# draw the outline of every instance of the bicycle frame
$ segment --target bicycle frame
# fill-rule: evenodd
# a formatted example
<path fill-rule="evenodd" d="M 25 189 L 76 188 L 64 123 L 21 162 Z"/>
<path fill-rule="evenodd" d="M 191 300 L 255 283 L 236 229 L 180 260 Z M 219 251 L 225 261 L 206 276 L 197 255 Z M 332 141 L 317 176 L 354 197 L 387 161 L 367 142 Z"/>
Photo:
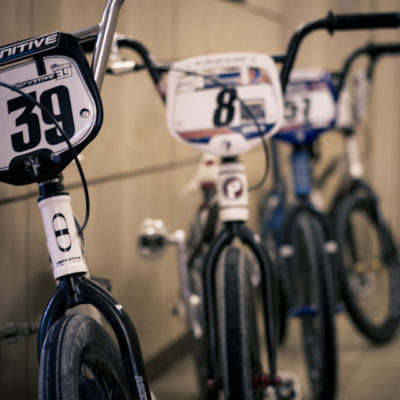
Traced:
<path fill-rule="evenodd" d="M 274 186 L 267 198 L 275 195 L 275 204 L 269 214 L 269 218 L 262 221 L 261 232 L 265 237 L 268 229 L 272 228 L 275 243 L 279 251 L 279 256 L 283 259 L 292 255 L 293 250 L 290 245 L 291 222 L 301 211 L 305 210 L 317 217 L 324 229 L 327 251 L 333 256 L 337 249 L 337 245 L 333 238 L 328 218 L 318 208 L 313 205 L 316 186 L 320 187 L 335 170 L 338 165 L 337 158 L 326 169 L 322 174 L 317 185 L 314 184 L 311 174 L 310 160 L 313 156 L 313 147 L 307 146 L 293 147 L 292 162 L 292 173 L 294 181 L 297 203 L 290 207 L 288 211 L 284 210 L 287 195 L 285 185 L 280 173 L 279 162 L 279 153 L 274 152 L 277 146 L 273 139 L 273 162 L 274 174 L 273 178 Z M 363 168 L 358 149 L 353 124 L 340 129 L 345 139 L 345 151 L 348 167 L 346 174 L 350 178 L 341 182 L 340 190 L 335 197 L 330 209 L 332 214 L 342 199 L 350 193 L 359 191 L 369 198 L 380 230 L 384 232 L 384 224 L 376 195 L 370 187 L 363 179 Z M 354 61 L 364 54 L 369 58 L 369 64 L 367 70 L 367 79 L 371 80 L 377 60 L 386 54 L 397 54 L 400 50 L 400 46 L 396 44 L 378 44 L 370 43 L 367 45 L 354 51 L 346 60 L 339 76 L 338 94 L 341 94 L 346 78 Z M 386 249 L 384 257 L 390 260 L 392 245 L 383 234 L 382 248 Z M 291 294 L 289 278 L 283 278 L 286 294 Z M 310 194 L 313 201 L 310 201 Z"/>
<path fill-rule="evenodd" d="M 218 178 L 217 191 L 218 203 L 220 207 L 220 218 L 223 223 L 223 228 L 211 244 L 205 263 L 203 280 L 205 293 L 204 304 L 208 343 L 209 377 L 211 387 L 217 388 L 219 380 L 218 370 L 216 324 L 216 300 L 215 296 L 217 263 L 224 248 L 232 243 L 236 237 L 244 244 L 247 245 L 256 257 L 260 269 L 265 331 L 267 335 L 267 345 L 271 379 L 273 384 L 276 373 L 276 353 L 274 319 L 273 292 L 271 270 L 267 265 L 271 265 L 266 253 L 251 231 L 246 227 L 245 223 L 248 217 L 247 182 L 244 168 L 237 158 L 231 159 L 221 159 L 221 164 Z"/>
<path fill-rule="evenodd" d="M 76 229 L 69 197 L 65 192 L 60 180 L 57 182 L 51 181 L 40 185 L 42 195 L 39 201 L 46 230 L 47 240 L 52 261 L 56 271 L 61 262 L 63 265 L 62 275 L 55 274 L 55 278 L 60 282 L 49 302 L 44 313 L 40 324 L 38 340 L 38 354 L 39 358 L 46 335 L 52 324 L 64 315 L 66 311 L 80 304 L 90 304 L 97 308 L 105 317 L 115 332 L 118 341 L 130 388 L 132 394 L 141 399 L 151 398 L 144 369 L 144 364 L 136 331 L 128 315 L 120 304 L 104 289 L 99 285 L 85 277 L 87 270 L 83 252 L 80 248 L 80 239 Z M 62 228 L 55 229 L 55 223 L 59 218 Z M 62 201 L 63 208 L 53 206 Z M 59 254 L 62 258 L 54 258 L 54 254 Z"/>
<path fill-rule="evenodd" d="M 59 283 L 46 308 L 40 324 L 38 339 L 38 354 L 40 359 L 41 350 L 46 336 L 52 324 L 60 318 L 70 309 L 81 304 L 91 304 L 103 314 L 111 326 L 117 338 L 131 394 L 135 399 L 150 399 L 151 395 L 144 369 L 144 364 L 136 331 L 128 315 L 123 308 L 107 291 L 87 277 L 88 271 L 76 223 L 74 218 L 69 195 L 65 192 L 61 174 L 58 178 L 39 183 L 40 198 L 39 203 L 46 235 L 48 248 L 53 268 L 53 276 Z M 95 82 L 100 90 L 104 79 L 114 33 L 120 9 L 124 0 L 108 0 L 100 24 L 73 33 L 82 44 L 95 41 L 92 69 Z"/>
<path fill-rule="evenodd" d="M 359 57 L 364 55 L 369 57 L 369 63 L 367 71 L 367 78 L 369 82 L 372 78 L 376 63 L 380 58 L 386 54 L 394 55 L 400 52 L 400 45 L 391 43 L 378 44 L 371 43 L 356 50 L 346 59 L 343 65 L 342 70 L 339 74 L 339 82 L 337 86 L 338 97 L 340 96 L 349 72 L 353 64 Z M 351 126 L 347 126 L 339 131 L 345 136 L 345 144 L 346 156 L 349 167 L 349 173 L 352 180 L 351 185 L 354 191 L 356 187 L 365 187 L 366 183 L 361 181 L 363 176 L 363 170 L 355 137 L 355 129 Z M 271 140 L 271 145 L 273 180 L 273 190 L 282 209 L 286 196 L 285 184 L 281 172 L 280 164 L 279 147 L 275 140 Z M 315 186 L 322 187 L 326 180 L 336 169 L 339 163 L 337 159 L 333 161 L 322 174 Z M 303 32 L 308 32 L 309 29 L 320 29 L 326 22 L 321 21 L 317 24 L 310 24 L 310 28 L 307 25 L 298 32 L 298 36 L 303 35 Z M 288 73 L 283 69 L 281 75 L 283 90 L 286 89 L 284 85 L 288 78 Z M 344 192 L 348 190 L 348 186 L 343 186 L 336 199 L 334 200 L 334 204 L 339 201 Z M 290 48 L 295 46 L 296 40 L 288 47 Z M 271 217 L 276 219 L 278 217 Z"/>
<path fill-rule="evenodd" d="M 334 158 L 318 176 L 313 179 L 313 198 L 320 198 L 319 192 L 324 186 L 326 182 L 337 169 L 342 165 L 346 164 L 346 168 L 341 171 L 344 179 L 341 180 L 337 193 L 331 202 L 329 208 L 332 212 L 343 197 L 347 194 L 355 191 L 359 189 L 364 191 L 371 198 L 376 198 L 372 190 L 364 179 L 364 171 L 356 138 L 356 124 L 361 121 L 355 119 L 352 115 L 347 115 L 349 112 L 345 110 L 346 117 L 338 123 L 343 125 L 335 128 L 334 132 L 338 132 L 343 136 L 345 144 L 345 155 Z M 392 56 L 400 54 L 400 44 L 396 43 L 375 43 L 371 42 L 366 45 L 359 48 L 354 51 L 348 56 L 343 64 L 341 72 L 336 74 L 339 78 L 337 89 L 339 97 L 345 96 L 344 87 L 352 66 L 356 60 L 363 56 L 368 57 L 368 65 L 366 70 L 367 90 L 373 77 L 377 62 L 384 56 Z"/>
<path fill-rule="evenodd" d="M 325 29 L 332 35 L 336 31 L 358 30 L 367 29 L 374 29 L 397 28 L 400 26 L 400 13 L 387 13 L 381 14 L 377 13 L 371 14 L 361 14 L 335 15 L 330 12 L 326 18 L 317 20 L 301 26 L 292 37 L 288 47 L 280 77 L 284 95 L 289 78 L 290 72 L 294 64 L 297 52 L 301 42 L 305 36 L 314 31 Z M 272 139 L 271 146 L 273 177 L 273 187 L 281 187 L 283 181 L 282 178 L 280 168 L 279 148 L 276 142 Z"/>
<path fill-rule="evenodd" d="M 340 80 L 338 86 L 338 93 L 342 94 L 344 86 L 349 74 L 350 69 L 356 60 L 363 55 L 367 56 L 369 62 L 366 75 L 368 88 L 373 78 L 373 74 L 378 60 L 387 55 L 396 55 L 400 54 L 400 44 L 394 43 L 383 43 L 379 44 L 373 43 L 369 43 L 365 46 L 357 49 L 349 55 L 349 56 L 345 61 L 340 76 Z M 360 121 L 352 121 L 351 125 L 342 127 L 339 128 L 339 132 L 344 136 L 345 140 L 346 155 L 349 168 L 348 171 L 353 186 L 358 181 L 363 179 L 364 171 L 360 158 L 358 148 L 355 137 L 355 124 Z"/>
<path fill-rule="evenodd" d="M 216 323 L 216 301 L 215 297 L 216 281 L 216 270 L 217 262 L 221 255 L 223 248 L 230 244 L 236 237 L 250 248 L 255 255 L 260 266 L 261 279 L 264 302 L 264 320 L 267 337 L 267 345 L 271 377 L 269 384 L 275 384 L 276 364 L 276 344 L 274 326 L 274 321 L 272 276 L 268 270 L 268 259 L 260 245 L 245 224 L 247 217 L 247 184 L 243 179 L 244 174 L 236 158 L 222 159 L 222 168 L 233 169 L 224 177 L 220 174 L 218 186 L 218 201 L 222 207 L 221 218 L 224 225 L 223 229 L 213 241 L 205 263 L 203 281 L 205 297 L 205 315 L 208 345 L 208 367 L 209 389 L 213 391 L 218 390 L 220 384 L 218 367 Z M 275 61 L 283 63 L 281 74 L 281 83 L 284 92 L 290 72 L 293 65 L 301 40 L 310 32 L 319 29 L 326 29 L 331 32 L 338 30 L 347 30 L 367 28 L 396 27 L 400 25 L 400 13 L 390 13 L 388 14 L 353 15 L 334 16 L 330 13 L 326 19 L 316 21 L 301 28 L 293 37 L 286 55 L 274 57 Z M 168 67 L 157 67 L 152 60 L 148 51 L 139 43 L 127 38 L 117 38 L 117 45 L 128 47 L 137 52 L 141 56 L 144 65 L 128 64 L 126 70 L 121 68 L 120 72 L 136 71 L 144 68 L 148 69 L 160 95 L 164 102 L 165 95 L 160 86 L 161 74 L 155 72 L 167 70 Z M 305 207 L 317 215 L 323 222 L 323 226 L 327 234 L 329 230 L 328 225 L 319 212 L 309 206 L 306 195 L 303 202 L 296 212 Z M 278 158 L 274 153 L 274 181 L 279 182 Z M 229 191 L 233 194 L 229 201 L 222 195 L 225 189 L 225 197 Z"/>

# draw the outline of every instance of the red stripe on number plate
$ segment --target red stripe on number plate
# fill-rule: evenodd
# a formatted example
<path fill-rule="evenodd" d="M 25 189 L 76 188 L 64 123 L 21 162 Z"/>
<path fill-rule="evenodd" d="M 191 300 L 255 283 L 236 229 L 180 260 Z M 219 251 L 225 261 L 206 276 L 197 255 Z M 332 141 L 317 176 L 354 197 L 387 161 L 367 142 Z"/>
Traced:
<path fill-rule="evenodd" d="M 190 131 L 178 132 L 180 136 L 184 139 L 196 139 L 215 136 L 216 135 L 232 133 L 234 133 L 235 132 L 227 128 L 219 128 L 217 129 L 210 129 L 202 130 Z"/>

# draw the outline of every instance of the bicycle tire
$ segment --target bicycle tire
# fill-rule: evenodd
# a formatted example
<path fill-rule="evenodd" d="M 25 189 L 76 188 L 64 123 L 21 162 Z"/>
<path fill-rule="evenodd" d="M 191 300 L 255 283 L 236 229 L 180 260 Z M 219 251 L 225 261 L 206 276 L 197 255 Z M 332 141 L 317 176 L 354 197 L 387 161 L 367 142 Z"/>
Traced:
<path fill-rule="evenodd" d="M 190 272 L 190 277 L 191 291 L 192 295 L 198 296 L 196 307 L 197 323 L 199 324 L 201 331 L 201 335 L 196 331 L 195 327 L 191 326 L 191 330 L 193 347 L 193 356 L 199 396 L 201 400 L 218 400 L 218 390 L 210 390 L 208 386 L 208 349 L 206 337 L 207 333 L 204 318 L 204 295 L 202 285 L 202 269 L 204 257 L 204 254 L 199 254 L 194 260 Z"/>
<path fill-rule="evenodd" d="M 295 228 L 292 232 L 292 236 L 294 251 L 293 260 L 297 283 L 296 287 L 295 306 L 299 313 L 302 330 L 303 348 L 306 364 L 312 400 L 327 400 L 334 399 L 336 390 L 337 368 L 337 350 L 334 311 L 334 301 L 332 273 L 330 261 L 325 249 L 324 234 L 320 223 L 309 214 L 301 213 L 296 220 Z"/>
<path fill-rule="evenodd" d="M 112 339 L 99 323 L 87 316 L 83 315 L 71 314 L 63 317 L 53 324 L 46 336 L 41 353 L 39 372 L 39 400 L 71 400 L 102 399 L 125 400 L 130 399 L 128 388 L 120 355 L 118 350 Z"/>
<path fill-rule="evenodd" d="M 271 233 L 265 237 L 263 242 L 267 252 L 273 256 L 273 261 L 274 275 L 276 276 L 277 284 L 277 294 L 276 298 L 277 304 L 277 313 L 276 320 L 278 345 L 283 346 L 288 336 L 289 327 L 288 324 L 288 317 L 289 291 L 287 282 L 290 278 L 285 270 L 285 265 L 282 261 L 279 252 L 278 246 Z"/>
<path fill-rule="evenodd" d="M 372 343 L 379 344 L 387 342 L 395 336 L 400 320 L 400 263 L 391 232 L 383 221 L 379 222 L 376 210 L 376 203 L 371 199 L 354 194 L 343 199 L 335 217 L 336 234 L 339 250 L 338 276 L 344 302 L 353 322 L 360 332 L 368 338 Z M 368 241 L 359 242 L 361 227 L 363 238 Z M 377 287 L 381 283 L 381 287 Z"/>
<path fill-rule="evenodd" d="M 246 254 L 242 249 L 235 247 L 229 247 L 223 255 L 218 267 L 217 282 L 218 331 L 220 347 L 220 361 L 223 391 L 225 400 L 262 400 L 264 390 L 260 387 L 253 387 L 253 378 L 259 376 L 262 371 L 260 359 L 255 308 L 255 301 L 250 276 L 250 270 Z"/>
<path fill-rule="evenodd" d="M 267 250 L 268 254 L 272 256 L 274 265 L 276 270 L 276 275 L 278 278 L 278 301 L 277 335 L 279 345 L 283 346 L 288 335 L 288 318 L 287 313 L 289 300 L 288 297 L 288 291 L 286 281 L 288 279 L 287 274 L 283 270 L 282 262 L 280 258 L 279 252 L 280 232 L 285 213 L 283 204 L 284 204 L 283 194 L 272 190 L 263 195 L 259 204 L 259 217 L 260 225 L 259 229 L 264 245 Z"/>
<path fill-rule="evenodd" d="M 277 321 L 278 331 L 278 342 L 280 346 L 283 346 L 288 336 L 288 329 L 289 331 L 288 322 L 288 314 L 289 302 L 287 294 L 283 286 L 284 285 L 282 281 L 284 277 L 280 276 L 279 279 L 278 294 L 279 292 L 278 315 Z"/>
<path fill-rule="evenodd" d="M 191 311 L 196 317 L 195 324 L 192 320 L 189 327 L 191 332 L 193 353 L 192 351 L 199 399 L 204 400 L 217 400 L 219 394 L 217 389 L 210 389 L 208 385 L 208 356 L 207 327 L 205 321 L 203 279 L 204 270 L 204 263 L 208 249 L 208 245 L 214 236 L 218 210 L 216 202 L 205 209 L 201 208 L 196 214 L 191 224 L 189 237 L 187 241 L 187 246 L 190 254 L 188 264 L 190 291 L 192 298 L 197 295 L 197 299 L 190 304 Z"/>

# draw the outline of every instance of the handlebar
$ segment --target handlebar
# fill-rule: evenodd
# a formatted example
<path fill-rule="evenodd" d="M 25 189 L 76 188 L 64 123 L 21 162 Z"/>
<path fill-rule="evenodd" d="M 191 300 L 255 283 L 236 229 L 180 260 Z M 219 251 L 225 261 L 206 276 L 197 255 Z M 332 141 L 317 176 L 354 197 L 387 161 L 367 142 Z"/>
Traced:
<path fill-rule="evenodd" d="M 367 76 L 369 80 L 372 78 L 373 70 L 376 62 L 378 58 L 384 55 L 394 55 L 400 53 L 400 43 L 375 43 L 371 42 L 366 45 L 355 50 L 348 56 L 343 65 L 342 71 L 339 75 L 339 80 L 337 88 L 339 94 L 343 88 L 352 65 L 359 56 L 365 55 L 369 57 L 369 63 L 368 67 Z"/>
<path fill-rule="evenodd" d="M 124 47 L 136 51 L 142 60 L 144 66 L 133 66 L 133 69 L 147 68 L 151 78 L 163 102 L 165 102 L 166 95 L 165 92 L 161 86 L 162 76 L 162 72 L 163 68 L 156 65 L 150 52 L 144 45 L 137 41 L 123 36 L 121 36 L 116 38 L 116 43 L 118 47 Z M 165 70 L 169 69 L 167 66 Z"/>
<path fill-rule="evenodd" d="M 300 26 L 292 37 L 289 43 L 286 54 L 272 56 L 275 62 L 283 64 L 280 76 L 281 84 L 283 93 L 285 93 L 286 86 L 298 52 L 299 47 L 303 39 L 310 33 L 317 30 L 325 29 L 332 35 L 335 31 L 346 30 L 375 29 L 392 28 L 396 28 L 400 27 L 400 13 L 396 12 L 388 13 L 356 14 L 348 14 L 334 15 L 331 11 L 327 17 L 313 21 L 307 24 Z M 136 51 L 143 61 L 143 65 L 136 65 L 131 67 L 130 71 L 136 71 L 147 68 L 154 83 L 163 101 L 165 102 L 165 92 L 160 86 L 162 77 L 162 73 L 168 71 L 169 65 L 162 66 L 155 64 L 151 55 L 147 48 L 142 44 L 135 40 L 125 37 L 117 38 L 116 42 L 118 47 L 126 47 Z M 107 72 L 114 73 L 111 68 Z"/>
<path fill-rule="evenodd" d="M 100 92 L 102 86 L 111 49 L 112 42 L 119 14 L 119 12 L 124 0 L 107 0 L 106 6 L 105 6 L 101 22 L 97 25 L 79 30 L 72 34 L 78 39 L 80 43 L 89 45 L 89 47 L 94 47 L 94 52 L 92 64 L 92 69 L 95 81 Z"/>
<path fill-rule="evenodd" d="M 301 26 L 295 33 L 289 43 L 286 59 L 281 70 L 281 83 L 283 92 L 285 92 L 289 77 L 290 72 L 294 64 L 300 43 L 310 33 L 317 30 L 325 29 L 332 35 L 335 31 L 346 30 L 379 29 L 388 28 L 396 28 L 400 27 L 400 13 L 383 13 L 361 14 L 350 14 L 334 15 L 331 11 L 326 18 L 320 19 Z"/>
<path fill-rule="evenodd" d="M 325 29 L 332 35 L 335 31 L 346 30 L 375 29 L 392 28 L 396 28 L 400 27 L 400 13 L 395 12 L 391 13 L 351 14 L 334 15 L 331 11 L 326 18 L 313 21 L 307 24 L 300 26 L 291 39 L 288 46 L 286 54 L 272 56 L 275 62 L 283 64 L 280 77 L 283 94 L 285 92 L 290 73 L 292 69 L 302 40 L 310 33 L 317 30 Z M 163 102 L 165 102 L 165 92 L 160 86 L 162 78 L 162 73 L 168 70 L 168 65 L 161 67 L 155 63 L 150 53 L 146 47 L 138 41 L 125 37 L 117 37 L 116 42 L 117 47 L 125 47 L 130 49 L 136 51 L 143 61 L 143 65 L 134 65 L 127 71 L 137 71 L 144 68 L 148 69 L 150 76 L 158 91 Z M 381 52 L 389 52 L 382 48 Z M 114 73 L 111 68 L 107 72 Z M 374 50 L 376 55 L 378 50 Z"/>
<path fill-rule="evenodd" d="M 394 13 L 382 13 L 360 14 L 349 14 L 335 15 L 330 12 L 325 20 L 327 24 L 326 28 L 332 33 L 337 30 L 350 30 L 367 29 L 390 28 L 395 28 L 400 26 L 400 13 L 392 12 Z"/>

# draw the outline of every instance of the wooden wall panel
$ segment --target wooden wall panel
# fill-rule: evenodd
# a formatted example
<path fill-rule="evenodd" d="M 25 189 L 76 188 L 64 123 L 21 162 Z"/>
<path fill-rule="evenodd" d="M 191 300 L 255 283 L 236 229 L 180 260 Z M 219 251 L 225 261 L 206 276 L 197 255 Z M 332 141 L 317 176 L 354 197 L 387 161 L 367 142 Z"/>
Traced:
<path fill-rule="evenodd" d="M 20 323 L 29 320 L 29 304 L 26 292 L 29 282 L 28 276 L 29 272 L 27 265 L 27 221 L 28 209 L 26 201 L 0 207 L 1 230 L 0 235 L 0 278 L 1 286 L 0 305 L 0 326 L 4 328 L 6 323 Z M 24 361 L 28 356 L 28 345 L 26 341 L 10 344 L 0 340 L 0 386 L 4 399 L 10 398 L 27 398 L 27 384 L 28 378 L 27 367 Z"/>
<path fill-rule="evenodd" d="M 145 358 L 149 359 L 179 336 L 185 328 L 183 323 L 169 314 L 177 299 L 178 281 L 176 255 L 173 248 L 169 248 L 163 258 L 149 263 L 139 257 L 136 248 L 136 233 L 141 220 L 149 215 L 164 219 L 169 229 L 187 228 L 200 196 L 181 197 L 181 190 L 194 172 L 199 154 L 185 145 L 176 143 L 170 136 L 166 127 L 165 111 L 145 71 L 137 74 L 121 77 L 106 77 L 102 93 L 105 115 L 103 129 L 98 137 L 84 152 L 83 166 L 89 179 L 93 213 L 86 232 L 88 258 L 93 274 L 112 278 L 114 294 L 132 315 L 142 341 Z M 299 23 L 326 15 L 329 9 L 340 12 L 399 9 L 399 0 L 366 1 L 252 0 L 239 4 L 218 0 L 125 0 L 118 27 L 119 31 L 143 41 L 159 60 L 169 60 L 203 53 L 225 51 L 254 51 L 280 53 L 285 50 L 289 37 Z M 0 234 L 0 278 L 1 299 L 0 324 L 13 320 L 31 320 L 36 317 L 54 289 L 35 195 L 24 201 L 21 197 L 35 191 L 35 184 L 25 188 L 13 188 L 0 183 L 0 216 L 2 223 Z M 398 61 L 389 60 L 380 65 L 374 85 L 371 117 L 373 130 L 384 133 L 374 136 L 374 153 L 367 173 L 383 194 L 388 212 L 394 212 L 394 225 L 399 225 L 400 216 L 397 207 L 400 189 L 392 172 L 390 181 L 385 180 L 389 171 L 396 171 L 398 160 L 396 153 L 400 121 L 398 116 L 399 96 Z M 104 1 L 92 0 L 0 0 L 0 43 L 4 44 L 27 37 L 59 30 L 68 32 L 99 22 Z M 0 391 L 8 398 L 16 399 L 35 398 L 37 373 L 35 337 L 14 346 L 0 344 Z M 302 47 L 297 66 L 320 66 L 338 68 L 347 52 L 372 37 L 381 40 L 399 40 L 397 33 L 339 35 L 333 39 L 323 32 L 314 35 Z M 65 183 L 72 186 L 73 206 L 81 220 L 84 214 L 83 197 L 75 167 L 70 165 L 65 174 Z M 264 157 L 261 148 L 244 157 L 251 185 L 261 177 L 264 165 Z M 325 160 L 340 151 L 340 141 L 326 138 L 322 144 Z M 260 191 L 250 195 L 252 227 L 257 227 L 257 208 Z M 18 196 L 19 201 L 3 203 Z"/>

